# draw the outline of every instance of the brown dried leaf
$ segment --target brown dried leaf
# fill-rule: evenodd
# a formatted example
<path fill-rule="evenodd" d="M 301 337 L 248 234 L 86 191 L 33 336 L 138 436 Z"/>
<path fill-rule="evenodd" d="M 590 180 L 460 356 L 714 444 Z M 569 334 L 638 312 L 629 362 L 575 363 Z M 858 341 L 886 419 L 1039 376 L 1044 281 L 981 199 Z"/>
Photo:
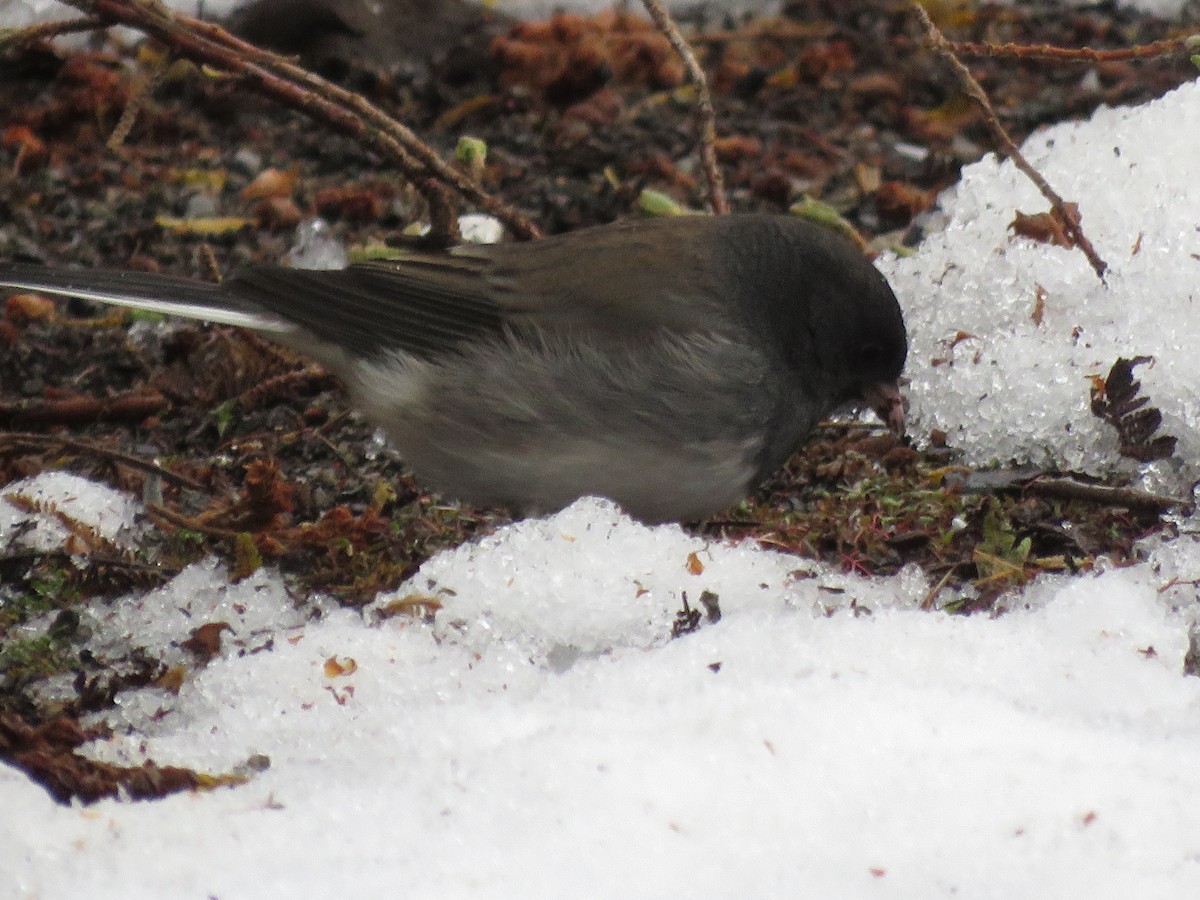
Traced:
<path fill-rule="evenodd" d="M 1063 215 L 1057 209 L 1046 212 L 1030 215 L 1018 211 L 1009 227 L 1015 234 L 1043 243 L 1047 243 L 1066 248 L 1073 248 L 1076 244 L 1068 232 Z M 1078 204 L 1066 203 L 1067 214 L 1078 221 Z"/>
<path fill-rule="evenodd" d="M 900 181 L 890 180 L 880 184 L 875 196 L 875 206 L 882 218 L 892 223 L 906 225 L 918 214 L 928 209 L 932 206 L 934 196 L 932 192 L 921 190 Z"/>
<path fill-rule="evenodd" d="M 385 198 L 380 191 L 371 188 L 357 187 L 322 188 L 315 196 L 315 205 L 320 214 L 328 218 L 356 222 L 370 222 L 376 220 L 382 216 L 386 208 Z"/>
<path fill-rule="evenodd" d="M 255 179 L 242 190 L 240 195 L 243 200 L 258 200 L 270 198 L 288 198 L 294 193 L 299 180 L 299 176 L 296 170 L 283 171 L 275 168 L 266 168 Z"/>
<path fill-rule="evenodd" d="M 381 621 L 399 616 L 405 616 L 431 620 L 436 613 L 443 605 L 441 600 L 427 594 L 411 593 L 389 602 L 379 607 L 376 612 Z"/>
<path fill-rule="evenodd" d="M 202 665 L 208 662 L 220 653 L 221 635 L 223 631 L 234 631 L 227 622 L 221 621 L 202 625 L 192 631 L 191 637 L 181 643 L 182 647 L 194 655 Z"/>
<path fill-rule="evenodd" d="M 1145 408 L 1150 399 L 1140 394 L 1141 384 L 1134 377 L 1133 368 L 1153 361 L 1152 357 L 1138 356 L 1131 359 L 1118 358 L 1104 380 L 1093 377 L 1091 391 L 1091 410 L 1094 415 L 1110 424 L 1117 430 L 1120 455 L 1144 462 L 1171 457 L 1175 451 L 1177 438 L 1167 435 L 1154 436 L 1163 422 L 1161 412 L 1155 407 Z"/>
<path fill-rule="evenodd" d="M 1040 327 L 1043 323 L 1046 307 L 1046 298 L 1047 294 L 1045 290 L 1042 286 L 1038 285 L 1035 292 L 1035 303 L 1031 318 L 1035 325 Z"/>
<path fill-rule="evenodd" d="M 5 318 L 15 323 L 25 323 L 35 321 L 48 321 L 54 319 L 57 312 L 55 304 L 47 298 L 39 294 L 33 293 L 15 294 L 8 298 L 5 304 Z"/>
<path fill-rule="evenodd" d="M 347 657 L 341 660 L 334 656 L 330 656 L 325 662 L 323 668 L 325 676 L 330 678 L 347 676 L 353 674 L 357 669 L 357 663 L 355 659 L 351 657 Z"/>
<path fill-rule="evenodd" d="M 162 215 L 156 217 L 155 222 L 161 227 L 176 234 L 209 237 L 229 235 L 254 224 L 254 219 L 239 217 L 210 217 L 182 218 Z"/>

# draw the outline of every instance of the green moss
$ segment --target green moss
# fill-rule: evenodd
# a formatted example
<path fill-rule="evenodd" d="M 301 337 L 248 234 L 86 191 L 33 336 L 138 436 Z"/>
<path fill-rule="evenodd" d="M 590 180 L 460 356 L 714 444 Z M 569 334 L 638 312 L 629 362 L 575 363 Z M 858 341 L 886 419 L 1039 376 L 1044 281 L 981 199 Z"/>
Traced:
<path fill-rule="evenodd" d="M 74 661 L 73 655 L 65 645 L 48 635 L 35 638 L 9 641 L 0 651 L 0 675 L 10 684 L 43 678 L 69 669 Z"/>

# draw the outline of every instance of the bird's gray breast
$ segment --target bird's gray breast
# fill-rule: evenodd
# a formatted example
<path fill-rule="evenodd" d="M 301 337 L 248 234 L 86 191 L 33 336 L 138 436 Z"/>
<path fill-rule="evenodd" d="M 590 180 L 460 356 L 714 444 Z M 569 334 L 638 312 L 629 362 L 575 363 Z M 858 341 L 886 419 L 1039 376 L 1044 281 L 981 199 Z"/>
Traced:
<path fill-rule="evenodd" d="M 473 344 L 433 361 L 402 353 L 385 354 L 353 366 L 348 386 L 356 401 L 387 433 L 420 479 L 456 498 L 526 510 L 555 510 L 584 495 L 606 496 L 644 520 L 694 519 L 741 500 L 756 474 L 764 435 L 779 405 L 767 360 L 748 342 L 715 334 L 664 335 L 635 342 L 598 341 L 545 333 L 506 336 Z"/>

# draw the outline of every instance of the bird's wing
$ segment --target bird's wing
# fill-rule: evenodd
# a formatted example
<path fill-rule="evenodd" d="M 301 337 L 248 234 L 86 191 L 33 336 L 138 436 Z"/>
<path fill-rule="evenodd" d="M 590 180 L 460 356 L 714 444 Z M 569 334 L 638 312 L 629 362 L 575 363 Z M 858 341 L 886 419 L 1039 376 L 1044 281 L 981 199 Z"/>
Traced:
<path fill-rule="evenodd" d="M 662 330 L 685 332 L 721 327 L 722 305 L 712 287 L 715 266 L 712 218 L 700 216 L 669 220 L 641 220 L 582 230 L 532 243 L 460 247 L 448 253 L 409 253 L 395 260 L 357 264 L 341 270 L 307 270 L 268 266 L 250 267 L 217 285 L 170 276 L 124 271 L 53 269 L 20 265 L 0 266 L 0 285 L 81 298 L 256 329 L 303 349 L 326 348 L 360 358 L 397 350 L 432 359 L 478 337 L 503 334 L 537 341 L 546 333 L 580 333 L 594 340 L 642 341 Z"/>
<path fill-rule="evenodd" d="M 665 220 L 633 220 L 519 244 L 464 245 L 444 253 L 408 252 L 396 259 L 359 264 L 335 271 L 251 268 L 224 282 L 223 290 L 245 304 L 293 322 L 322 344 L 337 346 L 359 358 L 395 349 L 433 359 L 470 340 L 500 334 L 537 341 L 549 333 L 580 333 L 595 341 L 608 337 L 625 343 L 652 339 L 657 331 L 689 332 L 728 326 L 712 287 L 714 267 L 713 218 L 700 216 Z"/>
<path fill-rule="evenodd" d="M 465 254 L 486 252 L 489 292 L 514 326 L 527 322 L 538 328 L 581 332 L 596 336 L 606 335 L 626 342 L 650 339 L 659 330 L 686 333 L 724 327 L 728 309 L 719 297 L 718 276 L 722 262 L 713 216 L 686 216 L 677 218 L 628 220 L 611 225 L 583 229 L 526 244 L 506 244 L 457 251 Z"/>
<path fill-rule="evenodd" d="M 483 272 L 488 262 L 482 257 L 459 259 L 446 254 L 414 254 L 399 261 L 358 264 L 342 270 L 307 270 L 270 266 L 251 267 L 218 284 L 171 276 L 131 271 L 50 268 L 28 265 L 0 265 L 0 287 L 30 290 L 253 329 L 305 348 L 327 346 L 349 352 L 351 356 L 371 356 L 386 350 L 399 350 L 428 358 L 450 350 L 466 339 L 500 331 L 503 317 L 499 306 L 488 298 Z"/>
<path fill-rule="evenodd" d="M 86 299 L 113 305 L 244 327 L 266 332 L 287 332 L 291 327 L 288 323 L 264 310 L 254 309 L 222 291 L 221 285 L 180 277 L 133 271 L 49 268 L 35 265 L 0 264 L 0 287 Z"/>
<path fill-rule="evenodd" d="M 416 255 L 398 261 L 357 264 L 342 270 L 305 270 L 274 267 L 250 268 L 222 284 L 223 291 L 252 307 L 269 312 L 300 327 L 317 341 L 343 348 L 354 356 L 367 357 L 395 349 L 423 357 L 433 357 L 451 350 L 465 340 L 500 332 L 503 322 L 502 311 L 488 295 L 483 272 L 487 261 L 479 259 L 461 260 L 444 254 Z"/>
<path fill-rule="evenodd" d="M 645 221 L 583 230 L 530 243 L 458 247 L 448 253 L 408 253 L 395 260 L 357 264 L 336 272 L 254 267 L 225 282 L 222 289 L 244 304 L 293 322 L 319 343 L 338 347 L 359 358 L 395 350 L 433 359 L 471 340 L 504 334 L 513 340 L 538 342 L 550 335 L 586 334 L 588 341 L 613 340 L 628 344 L 655 339 L 661 331 L 683 333 L 728 327 L 712 285 L 713 260 L 697 237 L 706 233 L 683 222 L 674 225 Z"/>

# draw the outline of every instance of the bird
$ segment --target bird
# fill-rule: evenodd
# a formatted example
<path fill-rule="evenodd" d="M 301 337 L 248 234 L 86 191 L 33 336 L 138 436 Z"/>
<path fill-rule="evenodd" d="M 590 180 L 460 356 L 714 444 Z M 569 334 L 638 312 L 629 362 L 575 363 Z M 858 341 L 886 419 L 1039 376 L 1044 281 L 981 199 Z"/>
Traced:
<path fill-rule="evenodd" d="M 644 523 L 701 521 L 739 502 L 795 453 L 821 420 L 847 403 L 869 404 L 893 431 L 903 432 L 904 414 L 899 382 L 907 354 L 907 335 L 900 306 L 886 279 L 854 244 L 826 227 L 795 216 L 766 213 L 629 219 L 532 241 L 460 246 L 324 271 L 254 265 L 216 284 L 147 272 L 0 264 L 0 286 L 148 310 L 252 329 L 316 361 L 340 379 L 353 405 L 384 432 L 420 483 L 450 499 L 527 514 L 555 512 L 583 496 L 604 496 Z"/>

